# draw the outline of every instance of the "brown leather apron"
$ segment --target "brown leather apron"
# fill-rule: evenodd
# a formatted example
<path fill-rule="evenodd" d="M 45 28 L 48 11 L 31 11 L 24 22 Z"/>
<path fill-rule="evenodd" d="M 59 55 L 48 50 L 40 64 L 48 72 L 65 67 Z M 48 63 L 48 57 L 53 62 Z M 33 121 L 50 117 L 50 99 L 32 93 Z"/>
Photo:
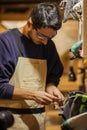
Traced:
<path fill-rule="evenodd" d="M 33 91 L 34 90 L 43 91 L 45 90 L 46 76 L 47 68 L 46 64 L 46 60 L 41 60 L 21 57 L 20 56 L 14 73 L 9 83 L 17 87 L 26 88 L 28 88 Z M 41 112 L 43 113 L 29 114 L 14 114 L 15 119 L 15 123 L 14 124 L 9 130 L 40 130 L 45 130 L 45 112 Z M 31 100 L 1 100 L 0 102 L 0 106 L 2 107 L 6 107 L 8 106 L 10 108 L 25 109 L 30 108 L 28 109 L 38 108 L 42 108 L 45 106 L 36 103 L 35 101 Z"/>

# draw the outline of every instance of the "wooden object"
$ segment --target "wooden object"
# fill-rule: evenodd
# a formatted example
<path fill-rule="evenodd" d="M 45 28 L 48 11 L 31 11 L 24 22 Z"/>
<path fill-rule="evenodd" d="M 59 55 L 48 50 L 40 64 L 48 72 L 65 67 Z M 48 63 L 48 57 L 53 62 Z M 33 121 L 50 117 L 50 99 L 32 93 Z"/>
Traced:
<path fill-rule="evenodd" d="M 58 87 L 61 92 L 67 92 L 74 91 L 78 91 L 79 90 L 79 86 L 78 79 L 77 80 L 73 82 L 74 81 L 69 81 L 68 79 L 68 75 L 63 75 L 61 79 Z"/>
<path fill-rule="evenodd" d="M 83 53 L 85 58 L 87 58 L 87 0 L 83 0 L 83 44 L 84 42 L 83 47 Z"/>
<path fill-rule="evenodd" d="M 47 117 L 46 115 L 46 130 L 61 130 L 61 125 L 63 122 L 63 121 L 62 117 L 58 115 L 58 110 L 49 110 L 51 111 L 47 110 L 46 113 Z"/>

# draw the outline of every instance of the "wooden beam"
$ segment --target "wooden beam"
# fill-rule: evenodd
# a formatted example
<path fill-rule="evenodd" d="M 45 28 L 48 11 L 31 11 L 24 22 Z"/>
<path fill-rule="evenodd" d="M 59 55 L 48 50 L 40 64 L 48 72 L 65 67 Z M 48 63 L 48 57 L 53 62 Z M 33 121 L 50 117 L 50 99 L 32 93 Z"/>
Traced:
<path fill-rule="evenodd" d="M 87 0 L 83 0 L 83 52 L 84 58 L 87 58 Z"/>

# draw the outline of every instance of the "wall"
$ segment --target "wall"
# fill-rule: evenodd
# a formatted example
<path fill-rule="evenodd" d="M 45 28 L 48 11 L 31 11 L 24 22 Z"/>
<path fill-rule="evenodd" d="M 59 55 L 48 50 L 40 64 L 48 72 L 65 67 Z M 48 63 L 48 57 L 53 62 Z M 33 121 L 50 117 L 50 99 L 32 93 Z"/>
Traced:
<path fill-rule="evenodd" d="M 69 59 L 71 55 L 71 52 L 70 54 L 69 49 L 74 43 L 78 41 L 78 34 L 79 28 L 78 30 L 79 25 L 78 21 L 77 21 L 73 19 L 69 19 L 66 23 L 63 23 L 62 28 L 58 31 L 57 35 L 53 40 L 55 43 L 58 51 L 61 56 L 65 69 L 65 71 L 63 72 L 67 73 L 69 68 L 69 62 L 70 64 Z M 76 68 L 78 60 L 74 60 L 73 62 L 75 67 L 75 71 L 77 68 L 77 66 Z"/>

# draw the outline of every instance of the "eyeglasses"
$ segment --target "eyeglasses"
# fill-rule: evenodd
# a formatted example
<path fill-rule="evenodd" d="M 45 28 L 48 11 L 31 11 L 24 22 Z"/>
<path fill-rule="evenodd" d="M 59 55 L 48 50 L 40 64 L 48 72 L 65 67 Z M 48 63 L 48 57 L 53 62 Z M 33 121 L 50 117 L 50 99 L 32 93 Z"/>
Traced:
<path fill-rule="evenodd" d="M 36 29 L 35 28 L 38 38 L 42 39 L 46 39 L 49 40 L 53 38 L 55 35 L 56 37 L 57 31 L 54 32 L 56 32 L 54 36 L 50 37 L 43 34 Z"/>
<path fill-rule="evenodd" d="M 51 37 L 45 35 L 38 31 L 37 29 L 31 21 L 31 23 L 32 25 L 36 31 L 36 33 L 38 37 L 38 38 L 43 39 L 49 40 L 56 36 L 57 35 L 57 31 L 55 29 L 55 35 Z"/>

